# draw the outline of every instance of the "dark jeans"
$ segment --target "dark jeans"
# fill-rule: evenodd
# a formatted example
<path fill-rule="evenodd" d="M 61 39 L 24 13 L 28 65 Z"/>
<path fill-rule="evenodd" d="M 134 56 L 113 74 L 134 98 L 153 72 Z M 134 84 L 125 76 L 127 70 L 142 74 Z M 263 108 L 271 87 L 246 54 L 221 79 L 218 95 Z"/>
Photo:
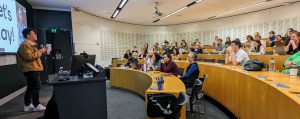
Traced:
<path fill-rule="evenodd" d="M 27 79 L 27 88 L 25 94 L 24 100 L 25 102 L 25 106 L 29 106 L 31 103 L 32 100 L 33 104 L 35 107 L 40 104 L 39 99 L 39 93 L 41 85 L 40 76 L 40 72 L 38 71 L 31 71 L 29 72 L 25 72 L 24 74 Z"/>

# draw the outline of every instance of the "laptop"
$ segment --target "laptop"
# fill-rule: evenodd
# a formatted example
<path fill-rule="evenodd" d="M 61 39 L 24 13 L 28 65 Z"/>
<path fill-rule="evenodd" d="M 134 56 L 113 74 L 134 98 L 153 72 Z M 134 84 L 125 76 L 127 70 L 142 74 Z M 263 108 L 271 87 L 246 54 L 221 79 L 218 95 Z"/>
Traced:
<path fill-rule="evenodd" d="M 280 47 L 285 46 L 284 42 L 280 41 L 274 41 L 276 47 Z"/>
<path fill-rule="evenodd" d="M 287 55 L 287 54 L 283 46 L 279 47 L 274 47 L 271 49 L 275 50 L 278 55 Z"/>

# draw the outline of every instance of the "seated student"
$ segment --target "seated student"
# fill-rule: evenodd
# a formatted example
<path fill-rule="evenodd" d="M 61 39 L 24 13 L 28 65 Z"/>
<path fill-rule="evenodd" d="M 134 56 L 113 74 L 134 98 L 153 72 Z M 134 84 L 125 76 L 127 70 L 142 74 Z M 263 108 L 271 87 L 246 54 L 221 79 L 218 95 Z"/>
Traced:
<path fill-rule="evenodd" d="M 251 35 L 247 35 L 246 40 L 246 42 L 244 44 L 244 48 L 249 48 L 253 47 L 254 43 L 254 39 Z"/>
<path fill-rule="evenodd" d="M 172 53 L 171 54 L 173 60 L 175 60 L 179 59 L 179 51 L 177 49 L 173 49 Z"/>
<path fill-rule="evenodd" d="M 273 42 L 272 42 L 270 46 L 273 47 L 275 47 L 276 43 L 275 45 L 275 41 L 282 41 L 280 42 L 284 43 L 284 41 L 281 35 L 277 35 L 276 38 L 277 39 Z"/>
<path fill-rule="evenodd" d="M 300 65 L 300 52 L 297 52 L 297 53 L 291 56 L 286 60 L 284 61 L 283 66 L 286 68 L 288 69 L 281 71 L 285 74 L 290 74 L 290 69 L 291 67 L 296 65 Z M 300 70 L 298 70 L 298 76 L 300 74 Z"/>
<path fill-rule="evenodd" d="M 284 43 L 286 47 L 288 45 L 291 38 L 292 33 L 295 31 L 293 28 L 289 28 L 285 36 L 285 38 Z"/>
<path fill-rule="evenodd" d="M 300 39 L 299 41 L 300 37 L 300 32 L 298 32 L 294 31 L 291 35 L 291 39 L 288 44 L 285 48 L 285 52 L 286 50 L 287 54 L 292 55 L 298 52 L 299 50 L 300 52 Z"/>
<path fill-rule="evenodd" d="M 186 41 L 184 40 L 182 40 L 180 47 L 179 53 L 180 51 L 181 54 L 185 54 L 186 53 L 188 49 L 188 45 Z"/>
<path fill-rule="evenodd" d="M 137 69 L 138 60 L 136 58 L 132 57 L 131 56 L 128 60 L 127 64 L 126 65 L 127 68 Z"/>
<path fill-rule="evenodd" d="M 264 45 L 263 47 L 260 40 L 255 40 L 254 43 L 253 48 L 252 46 L 249 50 L 249 54 L 257 54 L 261 55 L 265 54 Z"/>
<path fill-rule="evenodd" d="M 132 55 L 131 51 L 129 50 L 131 49 L 127 49 L 126 52 L 123 57 L 125 59 L 129 59 Z"/>
<path fill-rule="evenodd" d="M 200 72 L 197 64 L 195 61 L 197 58 L 197 54 L 196 54 L 192 52 L 190 53 L 189 53 L 187 58 L 189 63 L 190 63 L 186 70 L 186 74 L 180 77 L 180 78 L 184 83 L 187 88 L 192 87 L 194 83 L 195 80 L 197 79 Z"/>
<path fill-rule="evenodd" d="M 151 69 L 149 70 L 157 70 L 155 71 L 160 70 L 161 64 L 161 57 L 158 53 L 154 53 L 152 57 L 153 63 L 149 68 Z"/>
<path fill-rule="evenodd" d="M 201 44 L 200 43 L 196 43 L 194 50 L 195 53 L 198 54 L 202 54 Z"/>
<path fill-rule="evenodd" d="M 271 42 L 275 41 L 276 38 L 275 33 L 274 31 L 270 31 L 269 34 L 269 39 Z"/>
<path fill-rule="evenodd" d="M 235 65 L 244 65 L 249 59 L 248 55 L 245 51 L 241 49 L 242 46 L 240 41 L 239 40 L 235 40 L 231 42 L 231 44 L 226 50 L 225 64 L 233 63 L 231 64 Z"/>
<path fill-rule="evenodd" d="M 137 46 L 133 46 L 132 52 L 130 53 L 137 53 L 138 55 L 138 51 Z"/>
<path fill-rule="evenodd" d="M 154 67 L 152 66 L 154 61 L 152 57 L 153 57 L 153 53 L 154 54 L 152 50 L 150 50 L 147 55 L 145 59 L 145 64 L 147 68 L 147 70 L 150 70 L 150 67 Z"/>
<path fill-rule="evenodd" d="M 219 51 L 217 52 L 223 51 L 224 47 L 224 45 L 222 43 L 222 39 L 218 39 L 216 43 L 215 44 L 214 49 L 215 47 L 215 51 Z"/>
<path fill-rule="evenodd" d="M 146 58 L 147 55 L 146 50 L 147 49 L 143 48 L 141 50 L 141 54 L 139 56 L 140 59 L 142 59 Z"/>
<path fill-rule="evenodd" d="M 163 72 L 167 73 L 171 73 L 176 76 L 180 74 L 179 70 L 175 62 L 172 61 L 172 56 L 169 54 L 167 54 L 163 56 L 163 60 L 161 62 L 161 66 L 160 71 Z"/>
<path fill-rule="evenodd" d="M 226 38 L 225 46 L 224 44 L 225 48 L 229 47 L 231 42 L 231 38 L 229 37 Z"/>

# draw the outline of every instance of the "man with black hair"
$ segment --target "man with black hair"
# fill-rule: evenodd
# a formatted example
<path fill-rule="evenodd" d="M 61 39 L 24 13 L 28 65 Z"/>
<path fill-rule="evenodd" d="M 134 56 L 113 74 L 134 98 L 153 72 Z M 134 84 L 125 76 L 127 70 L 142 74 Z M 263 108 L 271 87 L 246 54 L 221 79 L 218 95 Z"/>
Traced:
<path fill-rule="evenodd" d="M 269 34 L 269 38 L 271 42 L 275 41 L 276 38 L 275 33 L 274 31 L 270 31 Z"/>
<path fill-rule="evenodd" d="M 40 72 L 43 71 L 43 66 L 40 57 L 47 51 L 47 47 L 42 47 L 44 48 L 39 49 L 36 43 L 37 39 L 37 34 L 35 29 L 29 28 L 27 28 L 22 31 L 23 37 L 24 35 L 25 40 L 21 43 L 17 52 L 17 55 L 18 65 L 20 69 L 24 74 L 27 79 L 27 87 L 24 98 L 25 103 L 24 110 L 24 111 L 28 112 L 32 111 L 36 112 L 39 111 L 43 111 L 47 108 L 40 104 L 39 99 L 39 93 L 41 85 L 40 76 Z"/>
<path fill-rule="evenodd" d="M 242 45 L 240 41 L 239 40 L 235 40 L 231 42 L 231 44 L 226 50 L 225 64 L 233 63 L 231 64 L 235 65 L 244 65 L 249 59 L 248 55 L 245 51 L 241 49 Z"/>
<path fill-rule="evenodd" d="M 176 76 L 180 75 L 180 74 L 179 70 L 175 62 L 172 61 L 172 56 L 169 54 L 167 54 L 163 56 L 163 61 L 162 59 L 161 64 L 162 62 L 160 70 L 162 72 L 168 73 L 171 73 Z"/>

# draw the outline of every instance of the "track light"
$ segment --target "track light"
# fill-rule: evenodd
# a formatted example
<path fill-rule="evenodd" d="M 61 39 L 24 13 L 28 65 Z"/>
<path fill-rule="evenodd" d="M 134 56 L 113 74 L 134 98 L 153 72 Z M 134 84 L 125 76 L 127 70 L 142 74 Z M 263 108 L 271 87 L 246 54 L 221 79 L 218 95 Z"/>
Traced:
<path fill-rule="evenodd" d="M 111 17 L 113 19 L 115 19 L 120 12 L 129 0 L 121 0 L 121 1 L 116 9 Z"/>
<path fill-rule="evenodd" d="M 194 0 L 196 1 L 192 2 L 189 4 L 171 13 L 163 17 L 152 22 L 153 23 L 155 23 L 161 20 L 171 16 L 189 7 L 191 7 L 191 6 L 201 2 L 205 0 Z"/>
<path fill-rule="evenodd" d="M 129 0 L 122 0 L 118 7 L 118 8 L 122 9 L 120 8 L 123 8 L 128 1 Z"/>

